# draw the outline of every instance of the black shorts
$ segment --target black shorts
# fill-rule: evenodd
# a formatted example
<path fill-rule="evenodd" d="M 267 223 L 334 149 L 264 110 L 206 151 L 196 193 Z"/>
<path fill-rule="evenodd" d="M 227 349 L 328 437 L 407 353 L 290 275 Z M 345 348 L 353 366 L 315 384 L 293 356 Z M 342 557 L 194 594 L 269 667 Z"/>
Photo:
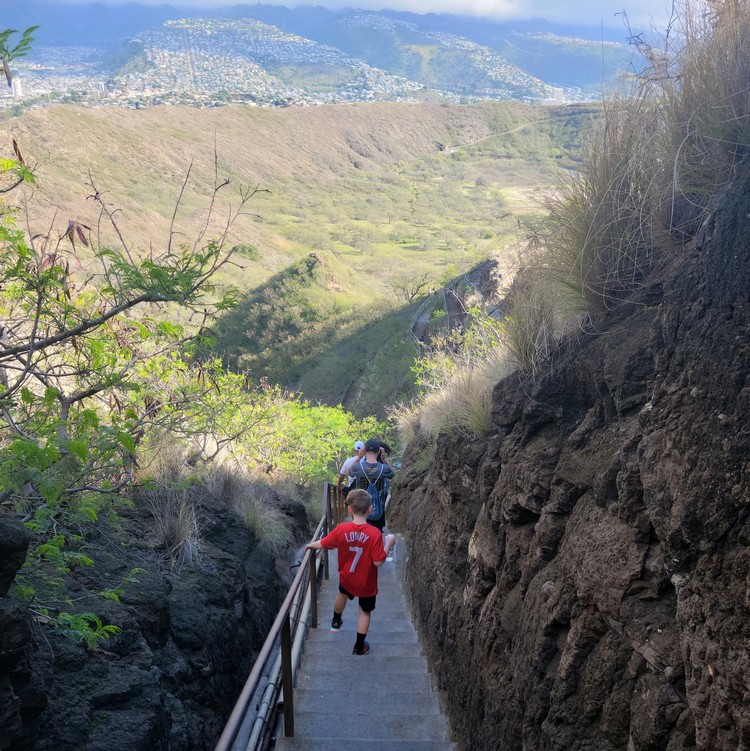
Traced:
<path fill-rule="evenodd" d="M 367 519 L 367 523 L 378 529 L 382 532 L 384 528 L 385 524 L 385 511 L 379 519 L 375 520 Z"/>
<path fill-rule="evenodd" d="M 359 606 L 364 612 L 369 613 L 375 609 L 376 601 L 376 596 L 360 597 L 358 598 Z M 339 583 L 339 592 L 347 596 L 350 601 L 356 597 L 350 593 Z"/>

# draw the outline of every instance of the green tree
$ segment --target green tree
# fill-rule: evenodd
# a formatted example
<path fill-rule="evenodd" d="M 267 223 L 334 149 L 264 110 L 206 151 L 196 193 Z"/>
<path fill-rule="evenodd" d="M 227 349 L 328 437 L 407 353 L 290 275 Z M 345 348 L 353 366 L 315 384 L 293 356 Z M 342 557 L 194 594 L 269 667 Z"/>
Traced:
<path fill-rule="evenodd" d="M 15 29 L 7 29 L 0 32 L 0 58 L 2 62 L 4 72 L 9 88 L 12 84 L 12 74 L 10 68 L 10 61 L 26 55 L 33 40 L 33 34 L 40 26 L 31 26 L 23 32 L 21 40 L 13 47 L 8 46 L 11 35 L 19 33 Z"/>
<path fill-rule="evenodd" d="M 10 500 L 38 532 L 53 526 L 61 515 L 72 514 L 95 520 L 105 498 L 130 483 L 137 444 L 144 436 L 155 398 L 144 393 L 154 385 L 144 374 L 177 350 L 189 358 L 192 347 L 206 339 L 202 331 L 212 315 L 233 306 L 233 291 L 218 292 L 211 280 L 232 255 L 225 245 L 229 229 L 255 191 L 241 192 L 239 205 L 220 237 L 206 240 L 202 232 L 192 246 L 176 247 L 174 227 L 160 252 L 138 253 L 123 240 L 119 248 L 98 247 L 88 226 L 71 220 L 61 233 L 52 228 L 46 235 L 27 235 L 18 226 L 13 212 L 0 208 L 0 480 L 0 500 Z M 175 304 L 192 315 L 196 322 L 189 331 L 162 318 L 158 304 Z M 0 168 L 12 181 L 14 174 L 30 182 L 16 145 L 16 160 L 5 159 Z M 103 216 L 117 229 L 113 212 L 96 189 L 91 198 L 99 204 Z M 162 410 L 162 416 L 179 411 L 180 406 L 174 394 Z M 183 403 L 198 401 L 195 388 L 181 390 Z M 229 184 L 217 181 L 208 211 L 210 216 L 218 193 Z M 184 364 L 172 360 L 170 383 Z"/>

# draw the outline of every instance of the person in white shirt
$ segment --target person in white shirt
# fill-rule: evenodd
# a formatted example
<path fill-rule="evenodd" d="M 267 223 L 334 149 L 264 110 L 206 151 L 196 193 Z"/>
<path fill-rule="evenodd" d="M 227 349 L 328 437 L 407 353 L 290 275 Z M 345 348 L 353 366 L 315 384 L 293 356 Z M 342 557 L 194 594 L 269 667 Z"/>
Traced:
<path fill-rule="evenodd" d="M 354 484 L 355 479 L 347 475 L 350 467 L 362 457 L 365 444 L 362 440 L 357 440 L 354 445 L 355 455 L 345 460 L 340 469 L 337 484 L 338 488 L 342 490 L 345 497 Z M 343 485 L 346 479 L 346 486 Z"/>

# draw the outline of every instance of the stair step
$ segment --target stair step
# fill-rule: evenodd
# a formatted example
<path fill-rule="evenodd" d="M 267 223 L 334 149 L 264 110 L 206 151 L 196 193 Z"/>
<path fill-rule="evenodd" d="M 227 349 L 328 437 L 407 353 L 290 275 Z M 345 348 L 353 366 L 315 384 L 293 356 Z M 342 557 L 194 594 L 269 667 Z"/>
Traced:
<path fill-rule="evenodd" d="M 390 623 L 382 623 L 378 624 L 372 623 L 367 635 L 367 641 L 373 644 L 378 641 L 382 643 L 389 642 L 393 639 L 397 642 L 418 644 L 418 634 L 410 624 Z M 323 642 L 343 640 L 348 642 L 356 639 L 356 623 L 345 623 L 339 631 L 331 631 L 330 626 L 316 629 L 310 629 L 307 639 L 312 642 Z"/>
<path fill-rule="evenodd" d="M 442 713 L 438 695 L 431 690 L 419 692 L 411 691 L 405 697 L 404 692 L 391 690 L 390 685 L 385 687 L 377 687 L 359 690 L 351 689 L 344 694 L 335 687 L 306 689 L 296 688 L 294 692 L 294 701 L 295 711 L 328 712 L 335 707 L 339 713 L 359 712 L 365 707 L 371 706 L 378 707 L 381 701 L 393 697 L 398 698 L 391 710 L 395 715 L 399 712 L 410 715 L 416 713 L 426 715 Z"/>
<path fill-rule="evenodd" d="M 384 616 L 391 618 L 408 620 L 411 621 L 411 612 L 410 608 L 402 604 L 387 602 L 382 603 L 378 602 L 375 609 L 372 613 L 372 618 L 380 618 Z M 354 620 L 358 617 L 358 608 L 356 602 L 352 601 L 347 607 L 343 614 L 345 619 Z M 321 611 L 319 605 L 318 619 L 328 622 L 333 616 L 332 601 L 330 606 L 326 605 Z"/>
<path fill-rule="evenodd" d="M 352 744 L 348 746 L 340 739 L 311 739 L 297 737 L 293 738 L 281 738 L 276 741 L 276 751 L 457 751 L 453 743 L 445 741 L 405 740 L 356 740 L 356 745 Z"/>
<path fill-rule="evenodd" d="M 379 649 L 384 650 L 390 645 L 410 645 L 412 655 L 423 654 L 417 634 L 403 631 L 397 632 L 391 632 L 380 630 L 369 633 L 367 639 L 371 646 L 379 645 Z M 328 644 L 335 645 L 341 642 L 353 647 L 356 637 L 356 633 L 353 627 L 350 631 L 344 630 L 338 632 L 322 631 L 308 637 L 306 644 Z"/>
<path fill-rule="evenodd" d="M 400 675 L 414 673 L 428 673 L 427 662 L 424 656 L 416 654 L 402 655 L 393 654 L 386 645 L 376 646 L 370 643 L 370 653 L 366 655 L 352 655 L 352 644 L 339 644 L 323 657 L 309 653 L 311 659 L 316 659 L 320 662 L 328 663 L 319 672 L 335 675 L 342 673 L 357 673 L 367 676 L 372 680 L 380 678 L 395 678 Z M 367 660 L 367 666 L 358 664 Z"/>
<path fill-rule="evenodd" d="M 354 632 L 349 636 L 340 633 L 338 638 L 307 640 L 304 646 L 304 654 L 317 657 L 337 659 L 342 655 L 350 654 L 352 650 L 354 641 Z M 409 657 L 422 655 L 420 645 L 412 641 L 395 642 L 390 639 L 386 642 L 378 642 L 378 652 L 393 657 Z M 376 642 L 371 641 L 371 646 L 375 646 Z"/>
<path fill-rule="evenodd" d="M 406 671 L 391 667 L 389 671 L 384 669 L 377 660 L 371 660 L 369 655 L 361 657 L 350 656 L 350 658 L 369 662 L 371 669 L 354 672 L 349 670 L 322 668 L 315 669 L 312 674 L 302 671 L 298 672 L 295 688 L 320 690 L 337 689 L 342 691 L 357 690 L 366 690 L 373 687 L 387 687 L 394 693 L 407 694 L 412 691 L 424 692 L 433 690 L 432 676 L 424 670 Z M 397 662 L 401 658 L 393 658 Z"/>
<path fill-rule="evenodd" d="M 388 704 L 392 704 L 399 699 L 399 695 L 392 695 L 389 702 L 384 706 L 371 703 L 365 704 L 359 714 L 344 716 L 337 712 L 323 713 L 300 711 L 295 710 L 294 716 L 295 736 L 311 738 L 339 738 L 343 740 L 431 740 L 444 741 L 449 739 L 448 727 L 444 718 L 432 715 L 422 716 L 417 714 L 391 713 Z"/>
<path fill-rule="evenodd" d="M 396 674 L 400 673 L 427 672 L 427 663 L 425 657 L 421 655 L 393 655 L 389 653 L 387 644 L 380 645 L 376 642 L 370 641 L 370 652 L 366 655 L 352 655 L 353 644 L 343 644 L 336 649 L 341 651 L 337 655 L 332 651 L 329 659 L 322 660 L 323 664 L 318 669 L 323 672 L 343 673 L 373 677 L 384 672 Z"/>

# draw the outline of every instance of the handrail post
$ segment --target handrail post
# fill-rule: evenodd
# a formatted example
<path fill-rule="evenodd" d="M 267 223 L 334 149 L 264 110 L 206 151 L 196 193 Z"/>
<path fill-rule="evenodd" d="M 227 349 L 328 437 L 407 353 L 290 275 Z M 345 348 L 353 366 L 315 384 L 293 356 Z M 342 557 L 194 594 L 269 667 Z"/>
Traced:
<path fill-rule="evenodd" d="M 316 629 L 318 616 L 317 611 L 317 582 L 316 559 L 315 551 L 313 551 L 309 558 L 310 597 L 311 627 Z"/>
<path fill-rule="evenodd" d="M 284 731 L 285 737 L 294 737 L 293 681 L 292 658 L 291 652 L 292 646 L 290 620 L 288 611 L 282 623 L 280 636 L 281 664 L 283 695 Z"/>
<path fill-rule="evenodd" d="M 331 498 L 330 485 L 326 482 L 324 485 L 324 505 L 325 513 L 324 536 L 330 532 L 332 527 L 331 522 Z M 329 555 L 327 549 L 323 549 L 323 562 L 324 578 L 327 582 L 329 579 Z"/>

